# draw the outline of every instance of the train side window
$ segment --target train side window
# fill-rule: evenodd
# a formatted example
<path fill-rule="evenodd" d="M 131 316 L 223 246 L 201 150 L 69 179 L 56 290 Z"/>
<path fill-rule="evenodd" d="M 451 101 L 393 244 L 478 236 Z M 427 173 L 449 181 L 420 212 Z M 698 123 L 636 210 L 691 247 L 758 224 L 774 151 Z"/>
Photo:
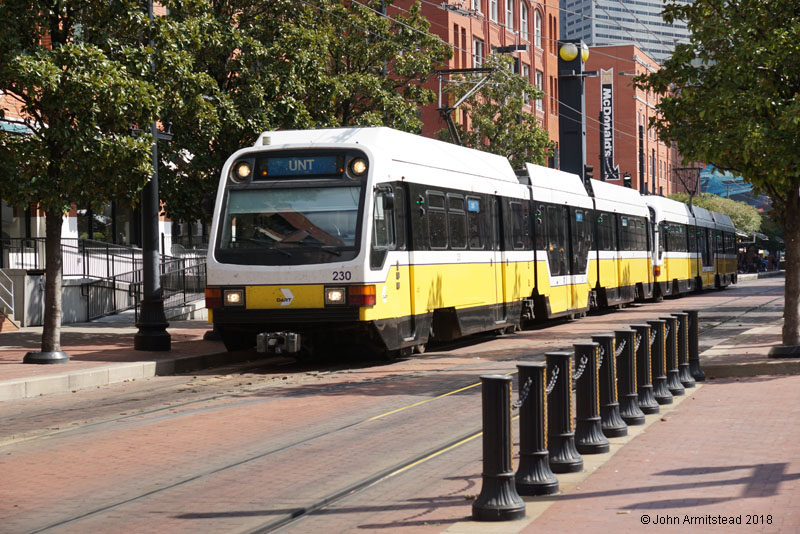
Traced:
<path fill-rule="evenodd" d="M 447 194 L 448 210 L 448 224 L 450 245 L 451 249 L 465 249 L 467 242 L 467 235 L 465 205 L 464 199 L 461 195 Z"/>
<path fill-rule="evenodd" d="M 396 225 L 396 250 L 406 250 L 408 243 L 408 229 L 407 211 L 405 189 L 400 185 L 394 187 L 394 206 Z"/>
<path fill-rule="evenodd" d="M 386 257 L 387 251 L 396 249 L 395 211 L 394 204 L 395 199 L 393 190 L 391 186 L 382 186 L 375 191 L 374 200 L 372 245 L 370 257 L 370 262 L 371 268 L 378 269 L 382 267 Z"/>
<path fill-rule="evenodd" d="M 631 233 L 629 223 L 629 217 L 620 215 L 619 218 L 619 232 L 620 238 L 619 249 L 623 251 L 627 251 L 632 250 L 631 245 Z"/>
<path fill-rule="evenodd" d="M 591 239 L 591 235 L 589 231 L 589 224 L 587 218 L 589 214 L 587 210 L 570 208 L 572 225 L 572 274 L 585 274 L 587 269 L 588 252 Z"/>
<path fill-rule="evenodd" d="M 567 258 L 567 227 L 566 208 L 561 206 L 547 206 L 547 250 L 550 273 L 553 276 L 561 276 L 569 274 Z"/>
<path fill-rule="evenodd" d="M 521 202 L 509 201 L 510 211 L 510 236 L 509 244 L 511 249 L 516 250 L 521 250 L 526 248 L 528 234 L 526 220 L 527 220 L 525 210 Z"/>
<path fill-rule="evenodd" d="M 479 250 L 484 248 L 484 240 L 482 218 L 482 202 L 480 197 L 466 197 L 467 209 L 467 221 L 469 244 L 469 248 L 475 250 Z"/>
<path fill-rule="evenodd" d="M 500 216 L 498 199 L 495 197 L 491 197 L 490 202 L 491 211 L 490 214 L 490 235 L 492 240 L 490 248 L 493 250 L 501 250 L 501 235 Z"/>
<path fill-rule="evenodd" d="M 698 235 L 699 230 L 694 226 L 689 225 L 687 228 L 687 237 L 688 251 L 694 253 L 698 252 Z"/>
<path fill-rule="evenodd" d="M 536 250 L 544 251 L 547 250 L 547 231 L 545 223 L 546 221 L 546 207 L 540 204 L 534 213 L 534 233 Z"/>
<path fill-rule="evenodd" d="M 615 219 L 613 215 L 605 212 L 599 212 L 597 218 L 597 231 L 598 249 L 604 251 L 611 251 L 616 249 L 614 230 L 614 223 Z"/>
<path fill-rule="evenodd" d="M 445 196 L 442 192 L 427 191 L 428 205 L 428 227 L 429 241 L 431 249 L 446 249 L 448 245 L 447 218 L 445 207 Z"/>

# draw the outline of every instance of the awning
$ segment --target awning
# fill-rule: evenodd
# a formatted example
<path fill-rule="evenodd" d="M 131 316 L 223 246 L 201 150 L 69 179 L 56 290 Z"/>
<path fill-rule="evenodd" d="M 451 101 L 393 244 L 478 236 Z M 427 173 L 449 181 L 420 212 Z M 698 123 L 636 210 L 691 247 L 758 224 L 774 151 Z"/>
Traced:
<path fill-rule="evenodd" d="M 9 120 L 0 120 L 0 129 L 11 133 L 22 134 L 26 134 L 30 133 L 30 129 L 27 125 L 22 122 Z"/>

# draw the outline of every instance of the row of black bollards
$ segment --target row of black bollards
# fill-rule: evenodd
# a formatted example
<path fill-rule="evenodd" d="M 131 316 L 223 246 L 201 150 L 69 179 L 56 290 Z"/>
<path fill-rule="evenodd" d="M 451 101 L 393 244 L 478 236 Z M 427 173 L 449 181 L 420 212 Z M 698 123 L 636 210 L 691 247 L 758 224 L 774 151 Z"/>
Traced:
<path fill-rule="evenodd" d="M 690 310 L 606 334 L 592 336 L 592 342 L 575 344 L 573 352 L 552 352 L 546 354 L 546 363 L 518 364 L 520 395 L 518 403 L 512 403 L 512 379 L 508 376 L 482 375 L 483 427 L 483 482 L 481 491 L 473 505 L 473 519 L 481 521 L 501 521 L 517 519 L 525 516 L 525 504 L 520 495 L 537 496 L 557 493 L 559 486 L 555 473 L 579 472 L 584 468 L 582 454 L 608 453 L 610 444 L 607 438 L 627 435 L 627 426 L 645 424 L 645 414 L 658 414 L 660 404 L 667 404 L 705 378 L 699 365 L 699 336 L 698 311 Z M 512 406 L 519 407 L 520 447 L 518 470 L 514 473 L 512 463 Z M 571 393 L 575 382 L 575 403 Z"/>

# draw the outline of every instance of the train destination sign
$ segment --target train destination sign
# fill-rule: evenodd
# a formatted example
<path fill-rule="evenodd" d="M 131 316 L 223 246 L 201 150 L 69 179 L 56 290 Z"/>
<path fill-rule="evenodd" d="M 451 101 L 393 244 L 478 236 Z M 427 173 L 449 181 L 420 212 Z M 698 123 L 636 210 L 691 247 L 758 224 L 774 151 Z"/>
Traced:
<path fill-rule="evenodd" d="M 260 170 L 258 174 L 261 178 L 292 177 L 308 177 L 326 175 L 341 175 L 343 171 L 340 162 L 342 157 L 334 155 L 303 155 L 266 158 L 259 163 Z"/>

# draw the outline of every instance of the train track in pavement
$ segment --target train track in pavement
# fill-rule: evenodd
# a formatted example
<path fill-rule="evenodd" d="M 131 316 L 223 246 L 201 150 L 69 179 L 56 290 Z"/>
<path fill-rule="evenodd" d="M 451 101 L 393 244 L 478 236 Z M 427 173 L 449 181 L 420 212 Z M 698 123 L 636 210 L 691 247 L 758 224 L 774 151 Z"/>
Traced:
<path fill-rule="evenodd" d="M 63 526 L 77 524 L 86 519 L 154 497 L 160 494 L 239 467 L 306 446 L 320 440 L 329 439 L 338 434 L 350 432 L 379 419 L 384 419 L 442 400 L 478 386 L 476 382 L 458 387 L 429 393 L 426 399 L 403 406 L 384 413 L 363 418 L 282 446 L 270 449 L 236 461 L 188 476 L 172 484 L 139 494 L 117 502 L 83 512 L 74 516 L 38 529 L 32 532 L 43 532 Z M 335 491 L 329 492 L 309 500 L 308 504 L 294 508 L 281 516 L 252 527 L 245 532 L 272 532 L 290 524 L 314 511 L 321 509 L 435 457 L 480 436 L 480 428 L 474 426 L 454 437 L 411 455 L 404 459 L 343 485 Z M 158 416 L 166 411 L 212 403 L 221 399 L 234 397 L 237 393 L 224 392 L 200 396 L 185 402 L 151 409 L 141 412 L 93 421 L 81 428 L 66 429 L 28 438 L 33 439 L 44 439 L 77 432 L 91 432 L 93 428 L 135 418 L 141 421 L 149 416 Z M 402 373 L 396 375 L 368 379 L 355 382 L 347 381 L 326 386 L 318 390 L 319 394 L 334 392 L 367 384 L 379 384 L 391 381 L 415 380 L 422 373 Z M 746 314 L 773 305 L 779 297 L 766 302 L 745 308 L 734 315 L 702 323 L 702 332 L 709 332 Z M 248 393 L 274 389 L 275 399 L 290 395 L 309 395 L 303 392 L 280 393 L 280 387 L 272 384 L 258 384 L 247 388 Z M 458 366 L 459 371 L 485 366 L 486 361 Z M 515 357 L 495 360 L 502 371 L 512 373 L 513 369 L 501 367 L 506 361 L 519 359 Z M 427 375 L 453 372 L 452 368 L 425 372 Z M 734 304 L 749 297 L 743 296 L 726 301 L 726 305 Z M 164 388 L 148 388 L 150 393 Z M 434 354 L 428 358 L 439 357 Z"/>

